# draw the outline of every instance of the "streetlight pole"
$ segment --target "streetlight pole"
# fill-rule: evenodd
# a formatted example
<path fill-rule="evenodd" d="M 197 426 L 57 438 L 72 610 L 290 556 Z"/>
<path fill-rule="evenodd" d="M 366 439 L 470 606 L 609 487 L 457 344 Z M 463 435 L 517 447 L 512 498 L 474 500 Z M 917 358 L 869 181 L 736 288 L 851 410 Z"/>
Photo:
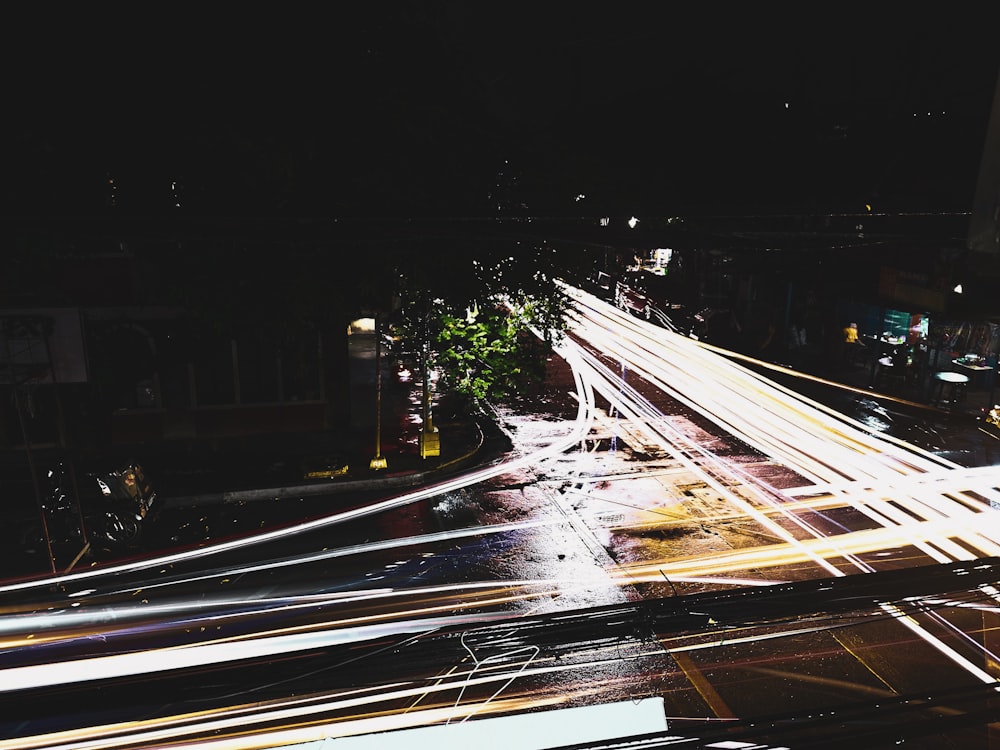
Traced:
<path fill-rule="evenodd" d="M 421 457 L 425 458 L 433 456 L 440 456 L 440 435 L 438 430 L 432 423 L 432 409 L 428 360 L 429 356 L 429 341 L 427 316 L 426 312 L 424 318 L 422 349 L 422 402 L 423 410 L 422 417 L 423 426 L 419 440 Z"/>
<path fill-rule="evenodd" d="M 370 462 L 370 468 L 374 470 L 387 469 L 387 462 L 385 457 L 381 455 L 381 437 L 380 433 L 381 411 L 381 339 L 378 313 L 376 311 L 374 320 L 375 338 L 376 418 L 376 427 L 375 431 L 376 445 L 375 457 Z"/>

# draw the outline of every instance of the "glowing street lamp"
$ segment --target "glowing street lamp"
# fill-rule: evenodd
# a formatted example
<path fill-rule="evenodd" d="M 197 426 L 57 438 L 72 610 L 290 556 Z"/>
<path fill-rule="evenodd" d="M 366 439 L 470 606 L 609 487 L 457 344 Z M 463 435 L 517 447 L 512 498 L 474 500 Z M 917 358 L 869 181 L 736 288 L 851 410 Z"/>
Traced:
<path fill-rule="evenodd" d="M 376 387 L 376 428 L 375 432 L 376 446 L 375 456 L 370 460 L 370 468 L 374 470 L 387 469 L 387 462 L 385 457 L 381 455 L 381 438 L 380 433 L 381 411 L 381 365 L 380 361 L 381 349 L 381 339 L 378 312 L 375 312 L 375 353 Z"/>
<path fill-rule="evenodd" d="M 437 427 L 433 426 L 429 370 L 429 347 L 428 318 L 429 312 L 425 312 L 423 321 L 424 325 L 422 348 L 422 420 L 423 426 L 419 439 L 420 454 L 422 458 L 440 456 L 441 449 L 440 444 L 440 434 Z"/>

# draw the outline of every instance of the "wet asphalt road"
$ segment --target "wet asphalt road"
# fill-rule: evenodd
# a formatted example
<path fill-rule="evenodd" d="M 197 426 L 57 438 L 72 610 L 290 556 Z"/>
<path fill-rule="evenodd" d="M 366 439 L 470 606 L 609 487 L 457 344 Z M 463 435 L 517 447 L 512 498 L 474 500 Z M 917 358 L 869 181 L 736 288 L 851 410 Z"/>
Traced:
<path fill-rule="evenodd" d="M 983 429 L 982 423 L 967 413 L 951 414 L 934 409 L 912 406 L 875 395 L 865 396 L 853 392 L 792 377 L 780 377 L 770 373 L 771 377 L 793 389 L 818 401 L 868 427 L 873 432 L 890 436 L 907 442 L 964 466 L 990 466 L 1000 463 L 1000 431 L 994 434 Z"/>
<path fill-rule="evenodd" d="M 249 574 L 240 574 L 240 584 L 262 593 L 273 583 L 287 593 L 298 575 L 308 575 L 312 593 L 318 580 L 328 581 L 326 591 L 340 593 L 353 587 L 423 585 L 468 581 L 526 579 L 544 576 L 558 569 L 565 580 L 581 579 L 577 591 L 566 590 L 552 602 L 553 608 L 568 609 L 623 599 L 619 587 L 607 587 L 598 577 L 585 578 L 595 565 L 587 557 L 594 552 L 571 533 L 554 532 L 555 525 L 544 532 L 512 531 L 483 538 L 451 539 L 410 549 L 378 552 L 351 562 L 339 559 L 265 575 L 255 583 Z M 473 525 L 549 513 L 557 519 L 560 511 L 549 503 L 550 495 L 539 491 L 545 477 L 520 472 L 369 518 L 282 541 L 262 552 L 262 558 L 274 560 L 301 552 L 465 528 Z M 287 501 L 270 501 L 176 510 L 162 516 L 146 540 L 147 550 L 187 547 L 315 517 L 366 499 L 340 495 Z M 816 398 L 868 424 L 880 419 L 886 432 L 935 451 L 945 451 L 954 460 L 973 465 L 975 461 L 988 461 L 993 452 L 992 438 L 967 421 L 888 407 L 877 400 L 833 391 Z M 730 669 L 734 682 L 715 687 L 742 695 L 759 694 L 762 706 L 780 704 L 780 695 L 769 694 L 758 686 L 784 686 L 802 692 L 808 685 L 798 679 L 771 679 L 766 671 L 822 669 L 825 676 L 837 673 L 829 644 L 819 634 L 800 637 L 784 656 L 758 653 L 753 643 L 738 648 L 749 668 L 742 672 L 693 656 L 675 658 L 681 669 L 695 676 Z M 530 399 L 517 409 L 517 432 L 543 438 L 546 430 L 556 429 L 553 412 L 564 418 L 572 405 L 544 401 L 545 410 L 532 413 Z M 643 683 L 655 690 L 688 695 L 687 716 L 708 712 L 679 669 L 671 677 L 650 672 Z M 620 682 L 620 698 L 636 698 L 634 678 L 645 667 L 636 660 L 634 670 L 621 665 L 628 652 L 617 642 L 614 663 L 601 678 Z M 624 452 L 611 463 L 619 469 L 642 470 L 643 459 Z M 829 693 L 844 689 L 829 682 L 815 685 L 817 705 L 824 705 Z M 310 662 L 288 662 L 288 675 L 300 674 Z M 554 635 L 560 645 L 582 647 L 580 642 Z M 234 555 L 214 560 L 221 572 Z M 453 664 L 464 651 L 458 647 L 444 664 Z M 568 389 L 568 382 L 558 381 L 549 393 Z M 592 668 L 578 683 L 584 685 L 597 674 Z M 642 619 L 632 624 L 637 632 L 649 625 Z M 274 671 L 264 668 L 257 680 L 272 676 Z M 436 673 L 439 668 L 432 662 L 427 672 Z M 637 639 L 631 645 L 640 649 L 644 641 Z M 674 414 L 685 416 L 678 405 Z"/>
<path fill-rule="evenodd" d="M 768 372 L 769 377 L 869 427 L 873 431 L 895 437 L 967 467 L 1000 464 L 1000 440 L 967 415 L 950 415 L 936 410 L 919 408 L 794 377 Z M 358 492 L 352 493 L 250 501 L 194 507 L 176 507 L 169 504 L 148 527 L 140 546 L 128 554 L 153 554 L 159 551 L 190 547 L 295 523 L 370 502 L 380 493 Z M 393 510 L 375 519 L 361 519 L 331 533 L 328 543 L 337 544 L 380 537 L 388 529 L 417 534 L 456 522 L 454 518 L 439 518 L 425 508 Z M 515 408 L 519 425 L 551 423 L 553 416 L 568 420 L 576 405 L 564 396 L 573 388 L 567 367 L 550 366 L 549 383 L 537 392 L 525 394 Z M 12 538 L 10 529 L 4 529 L 8 539 L 0 559 L 4 579 L 50 571 L 46 550 L 38 544 L 25 546 L 20 538 Z M 73 541 L 56 547 L 57 565 L 64 568 L 79 551 L 79 543 Z M 116 558 L 121 552 L 96 548 L 87 556 L 90 561 L 103 563 Z M 688 418 L 693 416 L 681 405 L 669 400 L 659 403 L 666 413 Z M 488 457 L 494 458 L 505 449 L 503 435 L 495 434 Z M 441 504 L 445 514 L 456 512 L 454 502 Z M 474 510 L 466 510 L 465 522 L 476 523 Z M 466 498 L 476 495 L 475 487 L 464 491 Z M 471 509 L 482 506 L 478 501 L 466 504 Z"/>

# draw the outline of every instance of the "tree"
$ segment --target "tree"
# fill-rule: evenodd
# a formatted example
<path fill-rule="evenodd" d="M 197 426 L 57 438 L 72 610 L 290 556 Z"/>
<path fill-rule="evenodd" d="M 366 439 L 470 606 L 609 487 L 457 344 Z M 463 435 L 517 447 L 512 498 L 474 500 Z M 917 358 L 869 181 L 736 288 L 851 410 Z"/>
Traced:
<path fill-rule="evenodd" d="M 551 248 L 500 238 L 464 238 L 465 252 L 458 251 L 452 243 L 441 240 L 408 257 L 419 257 L 423 262 L 399 262 L 399 280 L 403 305 L 397 321 L 397 331 L 408 350 L 421 352 L 422 366 L 439 372 L 441 387 L 470 401 L 475 409 L 485 400 L 505 401 L 525 383 L 541 379 L 544 374 L 544 358 L 539 349 L 546 349 L 563 333 L 569 300 L 557 285 L 559 254 Z"/>

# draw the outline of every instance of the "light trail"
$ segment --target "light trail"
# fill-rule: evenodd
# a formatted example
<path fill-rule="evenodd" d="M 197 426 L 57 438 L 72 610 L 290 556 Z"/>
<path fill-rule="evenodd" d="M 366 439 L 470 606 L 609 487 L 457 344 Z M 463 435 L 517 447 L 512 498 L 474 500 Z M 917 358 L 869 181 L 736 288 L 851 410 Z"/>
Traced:
<path fill-rule="evenodd" d="M 782 544 L 721 556 L 713 564 L 707 559 L 691 561 L 682 576 L 717 575 L 753 567 L 777 567 L 795 561 L 812 561 L 837 577 L 846 574 L 827 561 L 839 557 L 865 573 L 875 569 L 856 555 L 898 545 L 914 545 L 937 562 L 960 561 L 995 554 L 1000 541 L 1000 517 L 993 508 L 998 492 L 988 478 L 975 486 L 987 499 L 977 504 L 969 495 L 959 466 L 901 441 L 890 439 L 765 378 L 723 356 L 723 352 L 635 318 L 579 290 L 567 290 L 579 306 L 572 333 L 621 365 L 614 369 L 589 362 L 584 374 L 595 379 L 592 387 L 639 430 L 688 467 L 737 509 L 783 540 Z M 668 430 L 663 416 L 623 382 L 618 370 L 634 372 L 655 387 L 775 461 L 789 467 L 812 484 L 811 493 L 821 484 L 841 484 L 841 500 L 886 530 L 880 539 L 865 530 L 827 537 L 786 507 L 784 518 L 813 537 L 809 543 L 792 536 L 758 508 L 782 509 L 790 495 L 756 480 L 746 481 L 747 499 L 712 476 L 716 463 Z M 980 681 L 989 677 L 979 665 L 961 656 L 909 616 L 904 622 L 919 636 Z M 631 567 L 622 573 L 631 579 L 669 576 L 679 563 L 666 559 L 659 564 Z M 899 492 L 901 479 L 928 474 L 935 476 L 933 491 L 926 482 L 911 487 L 909 494 Z M 879 486 L 886 491 L 855 493 L 850 488 Z"/>
<path fill-rule="evenodd" d="M 723 474 L 731 475 L 730 467 L 711 454 L 680 435 L 642 396 L 621 383 L 614 382 L 614 374 L 600 371 L 596 362 L 581 352 L 580 363 L 581 371 L 593 379 L 592 389 L 602 395 L 625 417 L 633 421 L 639 430 L 643 430 L 650 442 L 654 442 L 723 496 L 744 516 L 752 518 L 774 535 L 792 546 L 797 546 L 800 542 L 781 525 L 773 521 L 756 507 L 734 493 L 718 477 Z M 825 559 L 803 551 L 811 560 L 830 574 L 837 574 L 838 570 Z M 690 455 L 695 453 L 701 460 L 701 464 Z M 707 471 L 706 467 L 715 469 L 714 473 Z M 684 448 L 677 447 L 680 442 Z"/>
<path fill-rule="evenodd" d="M 529 466 L 572 449 L 582 442 L 590 430 L 591 416 L 594 409 L 594 395 L 581 378 L 577 376 L 579 409 L 575 421 L 571 423 L 566 435 L 533 452 L 407 493 L 346 511 L 326 516 L 295 525 L 180 552 L 86 570 L 46 576 L 23 581 L 0 584 L 0 594 L 61 586 L 80 585 L 92 579 L 112 579 L 115 575 L 152 569 L 195 559 L 207 559 L 222 553 L 283 538 L 369 516 L 480 483 L 523 467 Z M 572 364 L 577 354 L 573 349 L 562 349 L 560 353 Z"/>
<path fill-rule="evenodd" d="M 105 725 L 0 741 L 0 750 L 92 750 L 100 748 L 169 746 L 207 747 L 260 747 L 267 740 L 282 742 L 343 737 L 428 725 L 495 713 L 530 710 L 569 702 L 585 694 L 600 694 L 600 681 L 588 680 L 579 688 L 552 694 L 528 695 L 497 699 L 496 690 L 516 678 L 549 677 L 575 672 L 591 674 L 604 667 L 619 668 L 623 662 L 650 663 L 658 671 L 663 671 L 665 655 L 717 650 L 768 641 L 814 635 L 842 629 L 845 623 L 839 620 L 765 634 L 754 628 L 725 628 L 696 634 L 669 637 L 661 648 L 642 648 L 626 653 L 615 643 L 581 650 L 579 660 L 568 663 L 562 658 L 531 658 L 511 662 L 492 673 L 483 674 L 478 663 L 467 669 L 458 670 L 429 684 L 397 681 L 341 693 L 309 695 L 259 703 L 236 705 L 156 719 Z M 476 686 L 493 690 L 494 697 L 487 701 L 474 701 L 459 705 L 443 696 Z M 439 695 L 439 704 L 418 710 L 388 712 L 378 707 Z M 269 727 L 275 724 L 284 727 L 278 731 Z"/>
<path fill-rule="evenodd" d="M 478 526 L 375 541 L 247 565 L 218 569 L 191 576 L 179 576 L 166 580 L 159 579 L 143 585 L 144 590 L 160 589 L 202 581 L 210 581 L 222 578 L 234 578 L 251 573 L 258 573 L 345 557 L 368 554 L 374 552 L 411 547 L 420 547 L 441 542 L 538 529 L 559 524 L 560 519 L 528 519 L 517 522 Z M 135 590 L 131 588 L 123 589 L 119 588 L 103 592 L 110 595 L 131 593 Z"/>
<path fill-rule="evenodd" d="M 524 615 L 511 605 L 566 591 L 567 580 L 532 579 L 405 587 L 370 587 L 355 591 L 260 598 L 209 596 L 198 602 L 85 610 L 89 603 L 137 593 L 115 577 L 169 566 L 375 514 L 519 470 L 545 465 L 582 445 L 596 422 L 598 395 L 610 405 L 620 424 L 663 452 L 729 504 L 717 519 L 748 519 L 778 542 L 686 558 L 670 558 L 608 568 L 606 574 L 619 586 L 664 580 L 759 587 L 776 581 L 744 577 L 741 573 L 809 563 L 832 576 L 846 576 L 845 566 L 865 573 L 877 568 L 862 557 L 908 546 L 941 563 L 1000 554 L 1000 528 L 993 505 L 1000 505 L 997 476 L 986 470 L 971 470 L 882 435 L 774 383 L 706 345 L 627 316 L 609 305 L 591 303 L 580 293 L 580 311 L 570 332 L 603 354 L 603 359 L 570 338 L 558 350 L 574 369 L 578 402 L 577 418 L 551 444 L 459 478 L 289 528 L 157 558 L 4 585 L 0 594 L 61 587 L 82 609 L 0 618 L 6 649 L 41 643 L 56 645 L 92 635 L 128 635 L 138 629 L 219 623 L 319 608 L 332 608 L 315 622 L 289 624 L 155 650 L 111 652 L 50 663 L 32 663 L 0 670 L 0 692 L 205 667 L 380 639 L 417 637 L 444 628 L 516 621 Z M 487 656 L 470 671 L 455 671 L 434 685 L 388 682 L 370 693 L 303 704 L 234 707 L 118 727 L 121 742 L 182 742 L 203 732 L 244 730 L 259 722 L 305 721 L 321 712 L 355 710 L 477 686 L 497 687 L 490 702 L 435 707 L 455 720 L 506 704 L 524 710 L 560 698 L 542 694 L 520 700 L 498 696 L 513 680 L 580 669 L 582 664 L 550 664 L 533 652 L 530 658 L 486 675 Z M 801 487 L 779 490 L 735 467 L 688 438 L 625 378 L 628 371 L 804 479 Z M 348 556 L 546 526 L 550 520 L 444 532 L 356 545 L 299 557 L 145 583 L 144 587 L 162 589 Z M 911 611 L 885 604 L 882 611 L 980 682 L 992 682 L 989 672 L 958 649 L 995 659 L 977 639 L 963 636 L 949 620 L 917 601 Z M 644 658 L 820 632 L 827 627 L 768 633 L 727 630 L 671 640 L 661 648 L 641 650 Z M 851 510 L 876 527 L 828 535 L 809 517 L 832 507 Z M 16 747 L 108 747 L 98 726 L 75 734 L 22 739 Z M 345 720 L 341 728 L 373 727 L 387 727 L 398 718 L 370 713 Z M 606 657 L 586 661 L 586 667 L 618 664 L 637 656 L 609 648 Z M 575 514 L 568 519 L 581 534 L 595 519 Z M 954 646 L 929 631 L 928 624 L 942 628 Z M 982 586 L 983 595 L 1000 602 L 997 590 Z M 119 634 L 107 628 L 108 618 L 122 626 Z M 975 606 L 993 612 L 993 603 Z"/>
<path fill-rule="evenodd" d="M 145 650 L 0 669 L 0 693 L 145 674 L 149 675 L 181 669 L 259 658 L 367 641 L 385 637 L 418 634 L 456 625 L 480 625 L 484 623 L 517 618 L 519 613 L 511 612 L 479 613 L 467 615 L 441 615 L 430 618 L 416 619 L 410 611 L 410 619 L 398 619 L 394 613 L 358 618 L 348 621 L 290 628 L 292 632 L 265 633 L 221 639 L 185 646 Z M 441 606 L 424 611 L 453 611 L 452 608 Z"/>
<path fill-rule="evenodd" d="M 394 728 L 423 726 L 433 723 L 513 710 L 527 710 L 566 702 L 573 698 L 573 692 L 497 700 L 495 688 L 510 683 L 512 678 L 545 677 L 579 671 L 589 674 L 602 667 L 619 667 L 623 661 L 640 662 L 650 660 L 662 668 L 664 654 L 705 650 L 756 642 L 762 639 L 792 638 L 843 627 L 838 623 L 791 629 L 767 636 L 758 633 L 743 635 L 732 629 L 701 634 L 691 643 L 683 644 L 684 637 L 671 639 L 673 646 L 622 653 L 619 643 L 582 650 L 579 660 L 570 662 L 554 658 L 515 661 L 492 673 L 484 674 L 477 663 L 471 669 L 454 671 L 448 679 L 420 685 L 397 682 L 335 695 L 317 695 L 260 704 L 239 705 L 139 722 L 130 722 L 0 741 L 0 750 L 56 750 L 95 750 L 99 748 L 158 745 L 209 738 L 223 732 L 253 735 L 259 743 L 263 731 L 253 728 L 278 722 L 300 726 L 314 724 L 307 732 L 324 731 L 324 737 L 339 737 L 385 731 Z M 379 705 L 466 690 L 471 687 L 494 688 L 494 699 L 457 705 L 450 701 L 433 708 L 387 714 L 377 711 Z M 349 710 L 366 712 L 336 719 L 338 713 Z M 598 687 L 588 680 L 582 691 L 594 693 Z"/>
<path fill-rule="evenodd" d="M 776 386 L 694 341 L 634 319 L 603 303 L 585 308 L 576 332 L 665 391 L 680 390 L 685 405 L 740 436 L 757 450 L 804 477 L 820 480 L 797 493 L 815 495 L 824 484 L 841 487 L 844 501 L 885 526 L 903 520 L 888 504 L 906 505 L 906 513 L 928 520 L 944 517 L 963 520 L 976 532 L 966 535 L 986 556 L 994 554 L 1000 538 L 1000 526 L 988 501 L 1000 497 L 995 486 L 998 473 L 955 471 L 961 467 L 896 441 L 888 441 L 840 415 L 817 408 L 816 403 Z M 677 444 L 676 435 L 662 429 L 665 420 L 626 388 L 607 386 L 616 373 L 607 369 L 604 380 L 594 386 L 618 411 L 637 420 L 639 429 L 646 427 L 651 441 L 659 436 Z M 763 505 L 779 506 L 798 491 L 768 488 L 756 498 Z M 970 498 L 963 476 L 976 480 L 975 491 L 987 498 L 987 503 Z M 684 378 L 689 387 L 667 386 L 670 379 Z M 943 540 L 955 559 L 964 559 L 955 546 Z M 851 488 L 870 488 L 863 502 Z M 917 487 L 932 480 L 935 486 L 932 494 Z M 602 314 L 623 322 L 621 326 L 610 326 Z M 808 446 L 808 458 L 803 460 L 798 446 Z M 632 395 L 632 404 L 621 403 L 625 395 Z M 709 384 L 709 388 L 691 385 L 692 381 Z M 746 484 L 761 487 L 759 479 Z M 761 422 L 767 425 L 767 430 L 756 429 Z M 707 372 L 697 366 L 705 360 Z"/>

